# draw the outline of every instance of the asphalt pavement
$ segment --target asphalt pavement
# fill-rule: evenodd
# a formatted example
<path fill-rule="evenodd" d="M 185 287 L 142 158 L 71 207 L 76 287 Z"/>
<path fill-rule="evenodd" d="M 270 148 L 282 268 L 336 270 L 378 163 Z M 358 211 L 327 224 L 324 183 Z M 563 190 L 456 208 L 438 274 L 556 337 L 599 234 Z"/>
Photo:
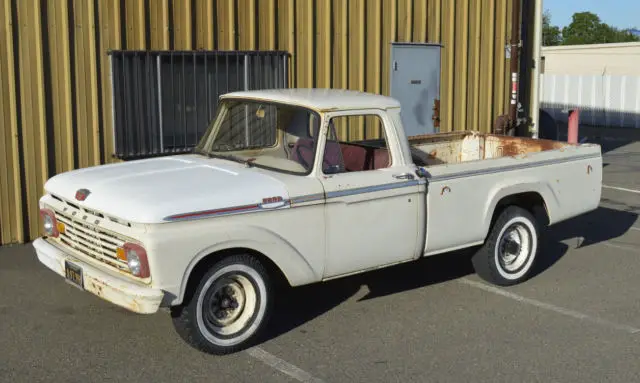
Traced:
<path fill-rule="evenodd" d="M 459 252 L 322 284 L 293 289 L 281 297 L 267 340 L 255 348 L 225 357 L 207 355 L 190 348 L 176 335 L 167 312 L 146 316 L 132 314 L 70 286 L 39 263 L 30 244 L 0 248 L 0 382 L 138 381 L 143 382 L 289 382 L 308 381 L 341 382 L 533 382 L 640 382 L 640 210 L 640 143 L 611 143 L 606 146 L 602 201 L 599 210 L 552 227 L 547 234 L 537 275 L 525 283 L 511 288 L 495 288 L 475 277 L 466 253 Z"/>

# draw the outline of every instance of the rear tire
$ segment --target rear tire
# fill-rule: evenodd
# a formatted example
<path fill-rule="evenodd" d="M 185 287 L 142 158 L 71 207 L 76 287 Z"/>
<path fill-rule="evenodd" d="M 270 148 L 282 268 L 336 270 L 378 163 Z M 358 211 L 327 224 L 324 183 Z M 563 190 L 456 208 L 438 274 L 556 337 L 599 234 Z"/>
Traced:
<path fill-rule="evenodd" d="M 270 316 L 272 304 L 271 284 L 267 270 L 256 257 L 246 254 L 239 254 L 222 259 L 211 267 L 200 281 L 192 297 L 179 307 L 173 309 L 173 324 L 178 334 L 188 343 L 196 349 L 212 354 L 221 355 L 236 352 L 251 346 L 261 335 Z"/>
<path fill-rule="evenodd" d="M 525 281 L 530 277 L 539 252 L 540 232 L 539 224 L 530 212 L 518 206 L 509 206 L 502 211 L 493 225 L 487 239 L 483 245 L 472 258 L 472 263 L 478 276 L 490 283 L 501 286 L 514 285 Z"/>

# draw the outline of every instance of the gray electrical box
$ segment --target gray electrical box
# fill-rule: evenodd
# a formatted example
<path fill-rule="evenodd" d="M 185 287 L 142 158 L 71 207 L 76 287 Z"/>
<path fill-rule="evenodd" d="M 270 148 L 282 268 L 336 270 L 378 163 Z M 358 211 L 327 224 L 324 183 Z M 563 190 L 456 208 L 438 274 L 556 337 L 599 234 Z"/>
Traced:
<path fill-rule="evenodd" d="M 440 84 L 440 59 L 442 45 L 429 43 L 401 43 L 393 42 L 391 46 L 391 64 L 390 79 L 391 97 L 398 99 L 402 106 L 401 117 L 407 136 L 430 134 L 439 132 Z"/>

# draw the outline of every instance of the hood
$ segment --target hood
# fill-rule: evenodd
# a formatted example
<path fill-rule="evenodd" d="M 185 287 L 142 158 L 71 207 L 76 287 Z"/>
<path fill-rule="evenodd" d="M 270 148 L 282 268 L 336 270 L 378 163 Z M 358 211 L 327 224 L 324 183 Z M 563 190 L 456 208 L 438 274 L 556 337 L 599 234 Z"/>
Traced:
<path fill-rule="evenodd" d="M 193 155 L 186 155 L 140 160 L 85 168 L 67 172 L 54 176 L 45 183 L 45 190 L 50 193 L 86 208 L 96 210 L 130 222 L 145 223 L 166 222 L 168 217 L 206 211 L 213 211 L 223 209 L 237 211 L 248 206 L 255 206 L 263 202 L 263 198 L 278 197 L 288 200 L 289 196 L 282 182 L 255 168 L 249 168 L 241 164 L 219 159 L 214 159 Z M 75 194 L 80 189 L 86 189 L 90 192 L 84 201 L 76 201 Z"/>

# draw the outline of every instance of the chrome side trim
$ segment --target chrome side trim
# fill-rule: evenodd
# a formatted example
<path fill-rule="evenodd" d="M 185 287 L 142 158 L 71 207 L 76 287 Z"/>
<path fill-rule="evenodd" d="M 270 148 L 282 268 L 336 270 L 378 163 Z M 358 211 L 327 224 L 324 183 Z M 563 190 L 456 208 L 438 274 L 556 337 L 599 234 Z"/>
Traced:
<path fill-rule="evenodd" d="M 544 160 L 533 163 L 527 163 L 497 167 L 498 168 L 472 170 L 437 176 L 428 176 L 428 180 L 431 182 L 437 182 L 444 181 L 466 177 L 470 177 L 489 174 L 520 170 L 528 168 L 538 167 L 564 163 L 590 159 L 596 159 L 601 157 L 597 154 L 590 154 L 588 155 L 583 155 L 574 157 L 557 159 Z M 427 168 L 422 168 L 424 169 L 428 171 Z"/>
<path fill-rule="evenodd" d="M 176 214 L 163 218 L 163 221 L 171 222 L 193 220 L 207 218 L 215 216 L 222 216 L 269 210 L 278 210 L 292 207 L 289 200 L 284 200 L 282 206 L 275 207 L 271 207 L 270 204 L 265 205 L 261 203 L 260 204 L 244 205 L 235 206 L 219 209 L 198 211 Z"/>
<path fill-rule="evenodd" d="M 324 193 L 317 193 L 315 194 L 304 195 L 300 196 L 291 198 L 291 203 L 293 204 L 297 204 L 316 201 L 318 200 L 322 200 L 326 197 Z"/>
<path fill-rule="evenodd" d="M 364 187 L 335 191 L 327 193 L 326 196 L 327 199 L 373 192 L 407 187 L 425 184 L 426 180 L 412 180 L 404 182 L 377 185 Z M 315 193 L 317 194 L 304 195 L 291 198 L 291 204 L 310 202 L 325 199 L 325 194 L 323 193 Z"/>
<path fill-rule="evenodd" d="M 285 208 L 294 208 L 296 203 L 302 203 L 323 200 L 326 196 L 322 193 L 306 195 L 296 197 L 283 201 L 283 206 L 273 207 L 271 205 L 257 204 L 235 206 L 219 209 L 189 212 L 168 216 L 162 220 L 170 222 L 182 221 L 206 218 L 214 216 L 220 216 L 245 213 L 268 210 L 277 210 Z M 413 180 L 409 181 L 371 186 L 344 190 L 327 193 L 327 199 L 373 192 L 396 189 L 424 184 L 425 180 Z"/>
<path fill-rule="evenodd" d="M 344 190 L 335 191 L 327 193 L 327 199 L 335 198 L 354 195 L 374 192 L 402 188 L 419 185 L 421 181 L 415 180 L 410 181 L 402 182 L 386 184 L 363 187 Z"/>

